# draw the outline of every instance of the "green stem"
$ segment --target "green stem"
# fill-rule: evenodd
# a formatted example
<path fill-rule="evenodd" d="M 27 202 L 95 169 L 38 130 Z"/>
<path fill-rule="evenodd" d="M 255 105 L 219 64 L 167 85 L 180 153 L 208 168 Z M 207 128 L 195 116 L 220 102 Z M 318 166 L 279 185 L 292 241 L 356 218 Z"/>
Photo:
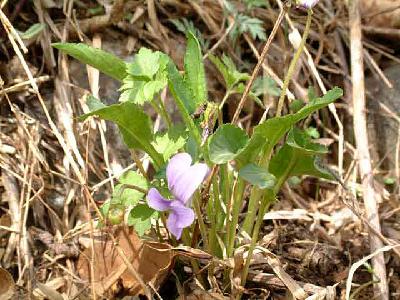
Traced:
<path fill-rule="evenodd" d="M 232 211 L 232 219 L 229 225 L 230 226 L 228 243 L 227 248 L 227 254 L 230 258 L 233 254 L 235 237 L 236 233 L 236 228 L 238 224 L 239 214 L 240 214 L 240 210 L 242 206 L 244 198 L 243 195 L 245 188 L 246 184 L 244 180 L 243 180 L 239 178 L 236 180 L 238 180 L 233 196 L 234 197 Z"/>
<path fill-rule="evenodd" d="M 157 96 L 157 101 L 159 106 L 161 115 L 164 119 L 169 129 L 170 128 L 171 128 L 173 124 L 169 116 L 163 101 L 158 97 Z"/>
<path fill-rule="evenodd" d="M 295 164 L 298 157 L 294 156 L 290 163 L 285 172 L 278 180 L 275 185 L 273 190 L 266 190 L 262 200 L 261 201 L 261 205 L 257 217 L 252 236 L 252 239 L 248 253 L 248 255 L 245 266 L 243 270 L 241 281 L 242 286 L 244 286 L 246 282 L 252 255 L 256 245 L 260 229 L 266 212 L 270 204 L 273 202 L 281 187 L 286 180 Z"/>
<path fill-rule="evenodd" d="M 233 92 L 229 89 L 230 90 L 227 90 L 218 108 L 219 112 L 220 110 L 221 112 L 224 105 L 231 94 Z"/>
<path fill-rule="evenodd" d="M 283 105 L 284 100 L 288 86 L 294 71 L 296 65 L 299 59 L 304 48 L 307 37 L 309 33 L 311 24 L 312 16 L 312 10 L 308 10 L 308 14 L 306 27 L 299 47 L 297 50 L 289 67 L 287 75 L 286 75 L 282 90 L 278 103 L 277 111 L 276 116 L 280 116 L 282 111 Z M 260 199 L 264 193 L 256 187 L 254 187 L 251 193 L 249 204 L 249 210 L 246 216 L 244 223 L 243 228 L 246 232 L 250 233 L 253 227 L 253 223 L 257 212 L 258 206 Z M 263 154 L 260 162 L 263 167 L 268 168 L 268 163 L 273 150 L 272 148 L 266 148 Z M 276 186 L 279 186 L 283 183 L 279 184 L 277 182 Z"/>
<path fill-rule="evenodd" d="M 242 229 L 249 234 L 250 234 L 253 228 L 254 222 L 256 218 L 257 213 L 259 206 L 259 202 L 264 192 L 264 191 L 255 186 L 254 185 L 251 192 L 248 206 L 248 210 L 243 224 Z"/>
<path fill-rule="evenodd" d="M 202 215 L 199 198 L 199 194 L 200 193 L 196 192 L 193 199 L 193 205 L 195 212 L 197 216 L 198 224 L 199 222 L 200 232 L 203 240 L 204 246 L 204 248 L 210 250 L 209 247 L 208 240 L 207 231 Z"/>
<path fill-rule="evenodd" d="M 192 258 L 190 260 L 193 270 L 193 274 L 194 273 L 196 277 L 204 287 L 207 286 L 205 281 L 201 273 L 200 272 L 199 262 L 196 259 Z M 190 248 L 191 244 L 191 238 L 188 230 L 186 229 L 184 229 L 182 235 L 182 239 L 185 245 L 189 246 Z"/>
<path fill-rule="evenodd" d="M 211 252 L 210 251 L 211 254 L 216 255 L 217 236 L 218 228 L 218 220 L 221 210 L 221 205 L 219 199 L 219 193 L 217 177 L 215 175 L 212 180 L 213 196 L 212 207 L 210 208 L 214 209 L 208 213 L 209 217 L 211 221 L 211 228 L 209 234 L 209 245 Z"/>
<path fill-rule="evenodd" d="M 254 231 L 253 231 L 251 243 L 249 248 L 248 253 L 247 259 L 243 270 L 242 273 L 241 281 L 241 285 L 244 286 L 246 282 L 249 268 L 253 252 L 255 248 L 257 242 L 260 229 L 263 221 L 264 215 L 275 197 L 275 195 L 273 191 L 269 190 L 269 193 L 266 194 L 262 201 L 254 228 Z"/>
<path fill-rule="evenodd" d="M 289 83 L 292 77 L 297 63 L 300 58 L 305 46 L 306 40 L 309 34 L 312 18 L 312 10 L 310 9 L 309 8 L 308 13 L 307 20 L 305 29 L 302 38 L 301 42 L 289 66 L 289 68 L 284 81 L 280 97 L 278 101 L 277 109 L 276 114 L 277 117 L 281 116 L 282 111 L 283 107 L 284 101 Z"/>
<path fill-rule="evenodd" d="M 232 205 L 230 197 L 230 189 L 231 189 L 230 185 L 229 174 L 228 166 L 229 165 L 225 164 L 220 166 L 221 185 L 223 200 L 226 206 L 226 224 L 229 224 L 229 222 L 231 214 L 231 209 Z M 225 245 L 227 245 L 227 240 L 229 235 L 227 233 L 225 241 Z M 229 227 L 228 226 L 227 231 L 229 231 Z"/>
<path fill-rule="evenodd" d="M 132 149 L 130 150 L 131 156 L 136 165 L 136 167 L 145 178 L 148 182 L 150 182 L 149 178 L 145 169 L 140 159 L 137 155 L 135 151 L 135 150 Z"/>

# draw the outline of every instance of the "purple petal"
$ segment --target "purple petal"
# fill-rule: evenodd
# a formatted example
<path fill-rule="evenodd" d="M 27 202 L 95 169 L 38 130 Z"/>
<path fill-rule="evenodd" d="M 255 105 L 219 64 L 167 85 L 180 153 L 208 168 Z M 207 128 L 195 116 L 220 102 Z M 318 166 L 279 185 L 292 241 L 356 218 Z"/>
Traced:
<path fill-rule="evenodd" d="M 187 203 L 195 191 L 201 184 L 207 175 L 209 170 L 208 165 L 201 163 L 197 163 L 187 169 L 176 178 L 175 179 L 171 191 L 175 198 L 175 199 L 180 201 L 185 204 Z"/>
<path fill-rule="evenodd" d="M 171 211 L 167 221 L 167 227 L 170 232 L 178 239 L 180 239 L 182 232 L 183 228 L 190 226 L 193 222 L 195 217 L 192 209 L 186 207 L 179 201 L 171 201 Z"/>
<path fill-rule="evenodd" d="M 176 223 L 177 215 L 171 212 L 167 220 L 167 227 L 170 233 L 178 240 L 180 239 L 183 229 L 184 228 L 178 227 L 177 227 Z"/>
<path fill-rule="evenodd" d="M 157 189 L 153 188 L 151 188 L 148 193 L 147 197 L 148 201 L 148 205 L 152 208 L 158 211 L 165 211 L 170 209 L 171 207 L 172 201 L 170 201 L 162 197 L 162 196 Z"/>
<path fill-rule="evenodd" d="M 177 217 L 176 222 L 176 226 L 183 228 L 190 226 L 193 222 L 195 217 L 194 212 L 191 208 L 187 207 L 184 205 L 179 201 L 173 201 L 171 205 L 171 213 L 175 214 Z"/>
<path fill-rule="evenodd" d="M 185 153 L 178 153 L 171 158 L 167 166 L 166 172 L 168 184 L 169 189 L 172 191 L 176 183 L 176 180 L 190 167 L 192 160 L 191 156 L 189 154 Z"/>
<path fill-rule="evenodd" d="M 316 5 L 319 0 L 298 0 L 297 3 L 299 5 L 305 8 L 311 8 Z"/>

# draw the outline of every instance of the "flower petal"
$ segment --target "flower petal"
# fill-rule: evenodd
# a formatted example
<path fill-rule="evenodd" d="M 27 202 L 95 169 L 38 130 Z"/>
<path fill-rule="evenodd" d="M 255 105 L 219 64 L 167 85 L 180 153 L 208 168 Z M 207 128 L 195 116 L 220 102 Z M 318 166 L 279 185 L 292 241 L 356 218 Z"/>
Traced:
<path fill-rule="evenodd" d="M 177 179 L 190 167 L 192 160 L 191 156 L 187 153 L 178 153 L 171 158 L 167 166 L 166 171 L 167 178 L 168 184 L 169 189 L 172 191 L 174 186 L 175 186 Z"/>
<path fill-rule="evenodd" d="M 203 163 L 197 163 L 185 170 L 179 177 L 175 179 L 174 184 L 172 187 L 171 191 L 175 198 L 175 199 L 180 201 L 185 204 L 187 203 L 195 191 L 201 184 L 207 175 L 209 171 L 209 169 L 207 165 Z"/>
<path fill-rule="evenodd" d="M 176 222 L 176 226 L 184 228 L 190 226 L 193 222 L 195 217 L 194 212 L 191 208 L 187 207 L 184 205 L 179 201 L 176 200 L 171 203 L 171 213 L 175 214 L 177 217 Z"/>
<path fill-rule="evenodd" d="M 167 227 L 170 232 L 178 239 L 180 239 L 182 232 L 183 228 L 190 226 L 193 222 L 195 217 L 192 209 L 186 207 L 179 201 L 171 201 L 171 211 L 167 221 Z"/>
<path fill-rule="evenodd" d="M 166 199 L 163 197 L 162 196 L 157 189 L 153 188 L 151 188 L 148 193 L 147 197 L 148 203 L 149 206 L 154 209 L 160 211 L 165 211 L 170 209 L 172 201 L 170 201 Z"/>
<path fill-rule="evenodd" d="M 297 3 L 299 5 L 305 8 L 311 8 L 316 5 L 319 0 L 298 0 Z"/>
<path fill-rule="evenodd" d="M 169 231 L 175 238 L 179 240 L 181 236 L 183 229 L 184 228 L 179 227 L 176 225 L 177 215 L 173 213 L 170 213 L 166 223 L 167 223 L 167 227 Z"/>

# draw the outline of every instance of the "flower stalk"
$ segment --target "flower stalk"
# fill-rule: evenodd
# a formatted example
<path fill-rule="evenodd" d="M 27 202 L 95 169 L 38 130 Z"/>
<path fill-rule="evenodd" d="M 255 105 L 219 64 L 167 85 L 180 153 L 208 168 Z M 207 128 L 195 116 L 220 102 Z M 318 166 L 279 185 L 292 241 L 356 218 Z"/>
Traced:
<path fill-rule="evenodd" d="M 308 37 L 311 25 L 312 18 L 312 14 L 313 14 L 311 9 L 308 9 L 308 13 L 305 30 L 303 34 L 301 42 L 289 66 L 289 68 L 284 81 L 280 97 L 278 101 L 276 116 L 277 117 L 281 116 L 282 111 L 285 97 L 287 92 L 288 87 L 298 61 L 299 60 L 304 49 L 307 38 Z"/>

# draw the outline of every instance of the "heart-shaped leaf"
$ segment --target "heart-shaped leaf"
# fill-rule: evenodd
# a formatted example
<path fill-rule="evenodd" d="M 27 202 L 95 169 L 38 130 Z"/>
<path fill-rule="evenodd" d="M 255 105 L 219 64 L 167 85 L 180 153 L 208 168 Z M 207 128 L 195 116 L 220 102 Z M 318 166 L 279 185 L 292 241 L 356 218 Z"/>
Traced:
<path fill-rule="evenodd" d="M 274 187 L 276 180 L 275 181 L 275 176 L 269 173 L 266 169 L 262 168 L 259 166 L 252 163 L 241 168 L 238 174 L 240 177 L 252 184 L 257 186 L 261 189 L 271 189 Z"/>
<path fill-rule="evenodd" d="M 286 116 L 272 118 L 267 120 L 263 123 L 255 127 L 252 137 L 246 147 L 237 159 L 239 164 L 244 165 L 252 161 L 255 161 L 262 149 L 264 153 L 269 153 L 286 133 L 290 130 L 293 125 L 305 118 L 314 112 L 326 106 L 342 96 L 343 94 L 342 89 L 336 87 L 326 93 L 323 97 L 314 99 L 307 105 L 300 109 L 297 113 L 285 115 Z"/>
<path fill-rule="evenodd" d="M 234 159 L 238 156 L 248 143 L 248 137 L 244 131 L 238 127 L 231 124 L 225 124 L 218 128 L 218 129 L 210 138 L 208 148 L 210 159 L 213 162 L 217 164 L 222 164 Z"/>

